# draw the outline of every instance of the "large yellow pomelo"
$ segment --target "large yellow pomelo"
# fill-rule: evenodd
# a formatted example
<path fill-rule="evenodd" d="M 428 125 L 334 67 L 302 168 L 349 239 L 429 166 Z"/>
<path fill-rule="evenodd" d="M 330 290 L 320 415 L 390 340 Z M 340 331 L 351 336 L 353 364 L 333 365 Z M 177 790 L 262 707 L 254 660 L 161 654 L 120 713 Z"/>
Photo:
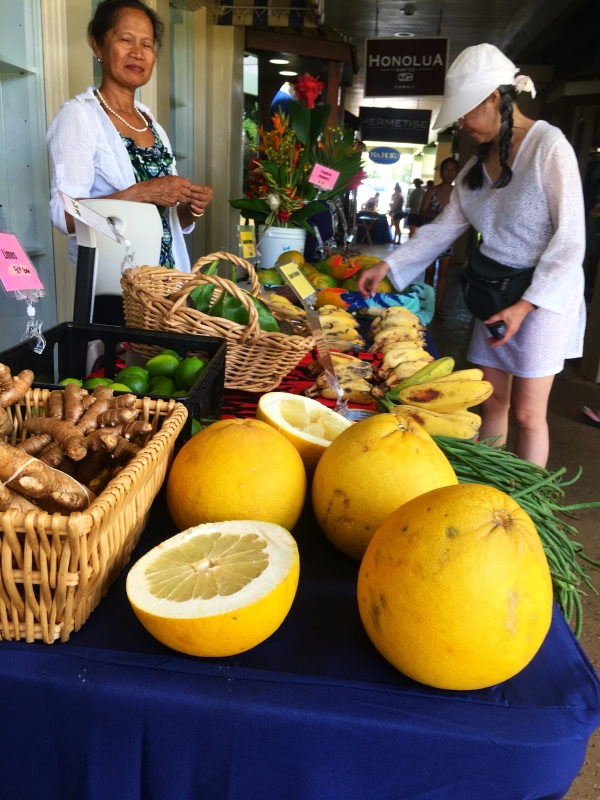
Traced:
<path fill-rule="evenodd" d="M 297 521 L 302 509 L 306 491 L 306 473 L 298 452 L 288 440 L 269 425 L 254 419 L 232 419 L 216 422 L 198 433 L 185 444 L 173 462 L 167 484 L 167 502 L 172 518 L 181 530 L 203 523 L 237 519 L 252 519 L 270 522 L 291 530 Z"/>
<path fill-rule="evenodd" d="M 149 632 L 162 643 L 176 650 L 198 656 L 226 656 L 238 654 L 262 642 L 280 626 L 289 611 L 296 592 L 299 574 L 299 558 L 296 542 L 286 530 L 270 523 L 251 521 L 228 521 L 197 526 L 175 536 L 151 550 L 132 567 L 127 579 L 127 594 L 135 613 Z"/>
<path fill-rule="evenodd" d="M 291 262 L 295 263 L 300 267 L 305 264 L 304 255 L 298 251 L 294 250 L 290 250 L 282 253 L 278 256 L 276 263 L 279 264 L 283 264 Z"/>
<path fill-rule="evenodd" d="M 271 392 L 262 396 L 257 407 L 256 418 L 272 426 L 290 441 L 298 451 L 309 475 L 313 473 L 320 458 L 332 441 L 344 430 L 351 426 L 351 422 L 341 415 L 326 407 L 316 400 L 282 392 Z"/>
<path fill-rule="evenodd" d="M 371 539 L 383 521 L 395 510 L 409 500 L 432 489 L 457 483 L 457 478 L 448 460 L 429 435 L 411 419 L 389 414 L 379 414 L 360 422 L 340 434 L 321 457 L 316 469 L 312 489 L 313 507 L 320 526 L 332 543 L 346 554 L 356 559 L 361 559 Z"/>
<path fill-rule="evenodd" d="M 382 655 L 403 673 L 420 682 L 443 689 L 472 690 L 497 684 L 515 675 L 529 663 L 539 649 L 549 629 L 552 612 L 552 585 L 548 564 L 535 526 L 525 511 L 509 496 L 488 486 L 468 484 L 437 489 L 412 500 L 393 513 L 376 532 L 363 559 L 358 579 L 358 600 L 361 617 L 370 638 Z"/>

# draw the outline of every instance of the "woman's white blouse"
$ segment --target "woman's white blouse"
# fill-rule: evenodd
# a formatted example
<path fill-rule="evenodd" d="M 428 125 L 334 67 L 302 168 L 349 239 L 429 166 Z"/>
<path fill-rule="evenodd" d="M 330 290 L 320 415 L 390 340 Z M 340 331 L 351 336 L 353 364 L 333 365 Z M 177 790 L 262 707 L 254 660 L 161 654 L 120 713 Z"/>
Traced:
<path fill-rule="evenodd" d="M 566 298 L 576 293 L 583 297 L 584 276 L 582 266 L 585 248 L 585 214 L 579 169 L 573 149 L 560 130 L 544 121 L 537 121 L 528 132 L 516 155 L 511 183 L 503 189 L 494 189 L 486 171 L 482 189 L 473 191 L 463 185 L 463 178 L 476 159 L 471 159 L 460 172 L 448 206 L 431 224 L 421 227 L 415 236 L 388 257 L 392 278 L 398 287 L 404 287 L 410 282 L 471 225 L 482 234 L 481 253 L 506 266 L 524 268 L 536 266 L 532 283 L 523 296 L 534 305 L 559 314 L 564 310 Z"/>
<path fill-rule="evenodd" d="M 51 168 L 51 187 L 50 210 L 52 222 L 62 233 L 67 233 L 64 208 L 59 193 L 59 189 L 74 198 L 92 198 L 106 196 L 126 189 L 137 182 L 127 149 L 120 135 L 95 96 L 93 86 L 63 105 L 48 130 L 46 139 L 49 152 Z M 185 272 L 190 272 L 190 261 L 183 234 L 193 231 L 194 224 L 182 230 L 176 208 L 169 208 L 173 254 L 176 268 Z M 156 122 L 148 107 L 136 102 L 136 106 L 150 117 L 165 146 L 173 153 L 166 131 Z M 74 233 L 69 244 L 71 259 L 75 264 L 77 248 Z M 177 175 L 174 157 L 171 174 Z"/>

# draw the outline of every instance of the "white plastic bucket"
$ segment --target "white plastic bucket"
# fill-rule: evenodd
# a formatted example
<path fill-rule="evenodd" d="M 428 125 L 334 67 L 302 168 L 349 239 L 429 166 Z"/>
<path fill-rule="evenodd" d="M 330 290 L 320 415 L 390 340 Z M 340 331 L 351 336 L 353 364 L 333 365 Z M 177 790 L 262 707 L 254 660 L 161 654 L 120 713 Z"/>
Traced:
<path fill-rule="evenodd" d="M 273 267 L 281 254 L 287 252 L 295 250 L 303 254 L 305 245 L 306 231 L 302 228 L 292 228 L 270 227 L 261 235 L 258 246 L 258 250 L 260 254 L 260 267 L 264 269 L 269 269 Z"/>

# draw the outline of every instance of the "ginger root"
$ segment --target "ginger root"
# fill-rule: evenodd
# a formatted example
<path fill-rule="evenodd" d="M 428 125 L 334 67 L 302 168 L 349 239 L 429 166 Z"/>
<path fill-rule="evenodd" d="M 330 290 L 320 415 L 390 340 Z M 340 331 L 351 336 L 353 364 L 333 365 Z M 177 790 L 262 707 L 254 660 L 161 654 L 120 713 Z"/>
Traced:
<path fill-rule="evenodd" d="M 4 407 L 0 406 L 0 436 L 7 436 L 12 432 L 14 424 L 8 412 Z"/>
<path fill-rule="evenodd" d="M 64 419 L 73 424 L 77 424 L 84 413 L 82 398 L 88 394 L 86 390 L 81 388 L 76 384 L 66 384 L 64 391 Z"/>
<path fill-rule="evenodd" d="M 49 410 L 48 415 L 49 418 L 62 420 L 64 416 L 64 394 L 62 390 L 53 390 L 49 396 L 48 405 Z"/>
<path fill-rule="evenodd" d="M 8 488 L 2 483 L 0 483 L 0 513 L 11 508 L 15 508 L 24 513 L 32 509 L 36 510 L 37 507 L 20 494 Z"/>
<path fill-rule="evenodd" d="M 34 378 L 34 373 L 30 370 L 23 370 L 17 376 L 13 378 L 9 369 L 5 364 L 0 364 L 0 406 L 6 408 L 19 402 L 25 395 L 30 388 Z"/>
<path fill-rule="evenodd" d="M 86 441 L 89 451 L 105 453 L 110 453 L 114 451 L 117 446 L 119 439 L 118 433 L 116 433 L 114 428 L 102 428 L 94 431 L 86 436 Z"/>
<path fill-rule="evenodd" d="M 109 409 L 110 402 L 113 398 L 113 391 L 106 386 L 100 385 L 94 389 L 93 394 L 95 401 L 85 412 L 78 423 L 78 427 L 85 437 L 98 427 L 98 416 Z"/>
<path fill-rule="evenodd" d="M 112 398 L 109 404 L 109 408 L 132 408 L 135 406 L 136 398 L 135 394 L 124 394 Z"/>
<path fill-rule="evenodd" d="M 49 433 L 40 434 L 32 436 L 18 444 L 17 447 L 25 451 L 29 455 L 37 456 L 43 450 L 52 443 L 52 438 Z"/>
<path fill-rule="evenodd" d="M 25 429 L 32 434 L 38 434 L 47 433 L 51 435 L 54 442 L 60 446 L 66 455 L 76 461 L 83 459 L 87 452 L 87 446 L 84 435 L 80 428 L 65 420 L 52 419 L 43 417 L 34 417 L 25 419 L 23 424 Z"/>
<path fill-rule="evenodd" d="M 112 408 L 100 414 L 97 418 L 97 423 L 99 427 L 109 426 L 110 427 L 117 425 L 120 423 L 128 423 L 133 421 L 136 419 L 138 412 L 128 408 Z"/>

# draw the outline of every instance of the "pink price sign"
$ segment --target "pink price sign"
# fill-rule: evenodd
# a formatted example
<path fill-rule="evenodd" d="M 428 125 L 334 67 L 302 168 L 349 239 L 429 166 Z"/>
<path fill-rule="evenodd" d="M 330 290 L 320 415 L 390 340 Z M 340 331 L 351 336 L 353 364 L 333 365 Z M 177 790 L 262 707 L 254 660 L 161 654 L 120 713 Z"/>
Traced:
<path fill-rule="evenodd" d="M 309 179 L 309 183 L 315 185 L 324 190 L 333 190 L 340 174 L 338 171 L 331 169 L 319 164 L 316 164 L 311 172 Z"/>
<path fill-rule="evenodd" d="M 33 290 L 38 289 L 43 292 L 44 288 L 35 269 L 29 260 L 15 235 L 0 232 L 0 280 L 7 292 Z"/>

